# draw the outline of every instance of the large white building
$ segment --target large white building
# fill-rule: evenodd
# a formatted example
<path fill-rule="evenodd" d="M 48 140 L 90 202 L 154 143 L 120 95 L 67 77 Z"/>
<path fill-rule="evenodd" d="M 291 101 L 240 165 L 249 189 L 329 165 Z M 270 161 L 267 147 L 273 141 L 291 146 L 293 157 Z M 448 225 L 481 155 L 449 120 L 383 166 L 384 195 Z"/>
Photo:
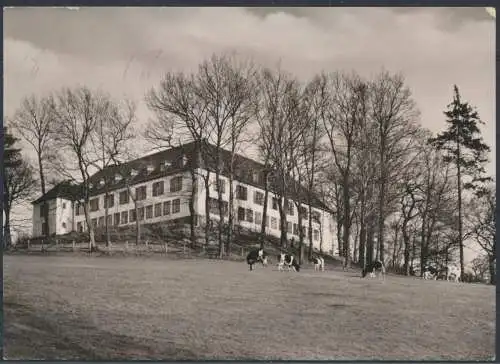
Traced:
<path fill-rule="evenodd" d="M 215 155 L 213 146 L 205 145 L 203 151 L 205 158 L 201 158 L 193 143 L 143 157 L 120 166 L 112 166 L 90 177 L 91 187 L 89 206 L 91 222 L 95 227 L 104 227 L 105 211 L 106 204 L 108 209 L 108 225 L 121 226 L 135 224 L 137 217 L 144 224 L 157 223 L 174 220 L 188 222 L 190 218 L 189 204 L 192 188 L 192 169 L 196 176 L 195 210 L 197 223 L 206 220 L 204 179 L 209 172 L 210 219 L 219 219 L 218 194 L 215 181 L 214 163 L 207 162 L 207 155 Z M 81 232 L 86 230 L 85 218 L 81 201 L 81 187 L 63 181 L 33 203 L 33 236 L 62 235 L 74 231 Z M 236 154 L 233 186 L 234 200 L 235 223 L 244 228 L 258 232 L 262 222 L 264 199 L 264 165 Z M 335 239 L 332 212 L 316 197 L 312 200 L 313 222 L 313 246 L 326 252 L 332 252 Z M 267 208 L 267 234 L 280 237 L 280 221 L 277 196 L 271 183 Z M 223 193 L 223 201 L 226 217 L 229 198 L 228 169 L 231 154 L 223 149 L 220 162 L 222 171 L 220 187 Z M 287 238 L 299 241 L 298 212 L 295 205 L 289 200 L 287 211 Z M 302 204 L 303 227 L 307 233 L 308 224 L 306 190 L 300 186 L 300 200 Z M 132 198 L 136 199 L 139 207 L 137 216 Z M 106 188 L 109 198 L 105 199 Z"/>

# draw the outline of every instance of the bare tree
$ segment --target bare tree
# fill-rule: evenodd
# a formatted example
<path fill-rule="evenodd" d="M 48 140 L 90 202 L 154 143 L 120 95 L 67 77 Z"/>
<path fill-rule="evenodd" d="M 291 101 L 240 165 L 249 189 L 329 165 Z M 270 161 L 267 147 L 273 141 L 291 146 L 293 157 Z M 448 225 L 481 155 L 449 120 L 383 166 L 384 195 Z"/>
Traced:
<path fill-rule="evenodd" d="M 471 203 L 471 212 L 468 217 L 471 233 L 472 236 L 482 249 L 487 256 L 490 276 L 490 284 L 496 284 L 496 190 L 494 184 L 484 190 L 484 194 L 477 200 Z"/>
<path fill-rule="evenodd" d="M 227 104 L 230 108 L 229 118 L 227 128 L 226 138 L 224 145 L 229 146 L 230 154 L 230 159 L 228 169 L 229 197 L 228 220 L 226 254 L 230 256 L 230 252 L 233 233 L 234 215 L 234 193 L 233 182 L 235 178 L 235 168 L 236 154 L 239 150 L 242 144 L 250 141 L 252 137 L 247 135 L 249 125 L 254 114 L 255 103 L 257 100 L 257 87 L 258 71 L 251 62 L 237 62 L 236 59 L 230 59 L 227 80 L 229 89 L 227 92 L 228 100 Z"/>
<path fill-rule="evenodd" d="M 82 187 L 84 214 L 89 233 L 89 248 L 91 252 L 97 249 L 95 242 L 94 229 L 90 218 L 89 203 L 92 190 L 91 177 L 96 170 L 95 166 L 102 160 L 102 153 L 96 153 L 95 141 L 99 139 L 95 136 L 100 129 L 101 123 L 107 123 L 115 117 L 118 107 L 107 95 L 97 91 L 92 91 L 86 87 L 78 87 L 74 89 L 65 88 L 58 93 L 52 105 L 54 116 L 58 121 L 55 131 L 55 140 L 59 152 L 58 157 L 54 162 L 54 166 L 60 174 L 71 180 L 78 182 Z M 115 147 L 107 146 L 113 149 Z"/>
<path fill-rule="evenodd" d="M 342 208 L 343 241 L 342 251 L 344 258 L 344 268 L 347 268 L 350 263 L 350 231 L 353 217 L 351 183 L 352 176 L 354 148 L 359 132 L 359 124 L 367 117 L 368 109 L 368 84 L 355 74 L 347 74 L 337 73 L 331 75 L 329 81 L 330 97 L 325 114 L 324 124 L 334 162 L 341 179 L 342 197 Z"/>
<path fill-rule="evenodd" d="M 264 169 L 262 178 L 264 183 L 264 195 L 262 219 L 260 237 L 260 247 L 264 248 L 264 238 L 266 229 L 270 182 L 270 178 L 273 172 L 275 161 L 273 151 L 277 128 L 281 115 L 281 109 L 280 102 L 288 82 L 288 76 L 279 69 L 275 72 L 269 69 L 264 69 L 260 72 L 259 79 L 259 96 L 255 104 L 255 115 L 259 128 L 258 137 L 256 141 L 261 156 L 264 161 Z M 273 181 L 277 177 L 274 176 Z"/>
<path fill-rule="evenodd" d="M 46 171 L 47 163 L 49 159 L 54 157 L 54 149 L 51 144 L 53 139 L 54 119 L 51 113 L 51 97 L 37 98 L 34 94 L 23 99 L 20 106 L 14 115 L 9 121 L 9 124 L 14 131 L 32 147 L 37 157 L 38 171 L 42 196 L 46 193 Z"/>
<path fill-rule="evenodd" d="M 198 190 L 198 177 L 202 177 L 205 183 L 206 195 L 205 203 L 206 211 L 205 236 L 207 245 L 209 236 L 209 182 L 210 174 L 198 176 L 197 169 L 208 154 L 204 140 L 211 133 L 208 114 L 208 107 L 205 100 L 198 94 L 196 81 L 193 75 L 188 76 L 182 73 L 168 73 L 164 77 L 157 88 L 153 88 L 147 93 L 146 100 L 149 108 L 154 112 L 156 119 L 149 124 L 144 136 L 158 148 L 181 146 L 192 141 L 195 145 L 194 155 L 197 160 L 191 164 L 190 172 L 191 178 L 191 195 L 189 200 L 190 220 L 190 239 L 193 246 L 196 242 L 196 214 L 195 203 Z"/>
<path fill-rule="evenodd" d="M 110 201 L 109 186 L 114 182 L 114 176 L 107 176 L 105 171 L 108 167 L 116 165 L 123 162 L 130 157 L 130 152 L 128 148 L 131 142 L 135 137 L 132 128 L 133 123 L 135 120 L 135 104 L 129 102 L 125 102 L 123 107 L 117 103 L 112 103 L 109 98 L 105 107 L 107 114 L 99 119 L 96 129 L 92 132 L 90 137 L 91 145 L 91 155 L 88 161 L 97 171 L 96 178 L 101 172 L 105 180 L 104 187 L 105 197 L 104 197 L 106 245 L 109 246 L 110 242 L 109 209 Z"/>
<path fill-rule="evenodd" d="M 413 137 L 418 129 L 414 124 L 418 117 L 419 113 L 413 100 L 409 89 L 405 84 L 403 76 L 399 74 L 393 75 L 384 71 L 379 74 L 370 86 L 370 94 L 371 100 L 370 117 L 377 126 L 378 132 L 379 179 L 378 184 L 378 240 L 380 254 L 379 259 L 384 262 L 385 238 L 385 221 L 388 215 L 387 207 L 389 182 L 393 174 L 401 169 L 402 164 L 406 163 L 405 159 L 407 152 L 414 140 Z"/>
<path fill-rule="evenodd" d="M 46 192 L 46 179 L 47 169 L 50 165 L 50 159 L 54 158 L 55 149 L 52 144 L 53 139 L 52 135 L 54 127 L 54 119 L 51 113 L 51 97 L 37 98 L 34 94 L 23 99 L 20 106 L 17 110 L 13 117 L 9 120 L 9 124 L 16 132 L 24 140 L 32 147 L 36 154 L 38 166 L 38 170 L 41 192 L 43 196 Z M 48 223 L 49 215 L 44 201 L 42 204 L 42 210 L 45 213 L 44 218 Z M 48 233 L 44 230 L 43 234 Z M 49 227 L 47 222 L 45 226 Z"/>
<path fill-rule="evenodd" d="M 359 224 L 359 256 L 358 261 L 361 268 L 364 268 L 367 262 L 371 263 L 373 259 L 373 236 L 372 232 L 373 220 L 376 210 L 376 194 L 375 187 L 377 179 L 378 169 L 378 160 L 376 156 L 377 145 L 376 126 L 374 122 L 368 118 L 362 118 L 358 124 L 359 132 L 357 140 L 354 146 L 352 182 L 352 188 L 356 196 L 357 204 L 357 212 Z"/>
<path fill-rule="evenodd" d="M 309 241 L 308 258 L 311 259 L 313 251 L 312 230 L 313 215 L 312 210 L 312 202 L 314 197 L 315 185 L 317 181 L 317 172 L 321 169 L 324 162 L 321 158 L 321 150 L 324 149 L 321 144 L 321 141 L 325 135 L 324 124 L 326 109 L 329 98 L 328 95 L 328 81 L 324 74 L 314 78 L 306 87 L 304 101 L 304 114 L 309 126 L 305 129 L 302 135 L 303 139 L 303 155 L 305 174 L 305 180 L 307 188 L 307 203 L 309 207 L 308 215 L 309 223 Z M 300 221 L 299 223 L 300 228 L 299 231 L 302 239 L 302 226 Z M 301 219 L 300 212 L 299 213 L 299 219 Z"/>
<path fill-rule="evenodd" d="M 224 54 L 220 55 L 214 55 L 200 64 L 195 78 L 196 82 L 196 92 L 199 98 L 203 100 L 206 107 L 208 121 L 212 132 L 208 136 L 208 140 L 216 147 L 212 159 L 215 170 L 216 183 L 218 187 L 221 183 L 221 174 L 225 172 L 229 174 L 230 205 L 229 210 L 228 238 L 231 238 L 232 232 L 231 226 L 233 217 L 232 199 L 233 189 L 232 183 L 234 171 L 233 160 L 244 129 L 253 113 L 253 107 L 255 87 L 255 69 L 251 63 L 239 61 L 234 54 Z M 220 259 L 224 256 L 223 231 L 225 226 L 224 219 L 224 206 L 222 196 L 222 189 L 218 188 L 218 205 L 220 218 L 218 226 L 219 255 Z M 231 160 L 228 167 L 223 165 L 223 150 L 227 146 L 231 151 Z M 231 241 L 227 241 L 228 247 Z"/>

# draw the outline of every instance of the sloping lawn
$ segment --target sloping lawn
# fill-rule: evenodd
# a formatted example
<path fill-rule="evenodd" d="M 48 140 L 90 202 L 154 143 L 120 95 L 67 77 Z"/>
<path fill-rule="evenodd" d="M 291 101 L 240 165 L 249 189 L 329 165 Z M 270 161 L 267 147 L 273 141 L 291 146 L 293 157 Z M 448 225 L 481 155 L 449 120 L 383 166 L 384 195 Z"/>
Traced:
<path fill-rule="evenodd" d="M 116 359 L 412 359 L 491 359 L 494 354 L 495 320 L 495 289 L 491 286 L 430 281 L 390 276 L 384 282 L 377 279 L 361 279 L 356 272 L 345 273 L 338 270 L 319 272 L 307 268 L 298 273 L 277 271 L 276 266 L 258 267 L 251 273 L 245 263 L 202 260 L 172 260 L 157 258 L 128 258 L 51 256 L 4 256 L 4 351 L 7 359 Z"/>

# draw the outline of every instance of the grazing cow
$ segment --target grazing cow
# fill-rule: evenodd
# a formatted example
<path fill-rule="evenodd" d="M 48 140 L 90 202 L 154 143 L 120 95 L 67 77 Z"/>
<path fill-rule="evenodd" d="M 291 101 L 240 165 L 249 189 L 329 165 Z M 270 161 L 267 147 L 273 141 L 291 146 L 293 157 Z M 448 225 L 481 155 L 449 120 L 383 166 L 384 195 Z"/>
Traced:
<path fill-rule="evenodd" d="M 256 249 L 249 252 L 246 258 L 250 271 L 254 270 L 253 269 L 253 265 L 257 263 L 258 262 L 262 262 L 263 266 L 267 266 L 268 261 L 267 260 L 268 254 L 262 249 Z"/>
<path fill-rule="evenodd" d="M 432 279 L 436 280 L 439 272 L 438 271 L 435 267 L 429 266 L 428 266 L 424 268 L 423 279 L 428 280 Z"/>
<path fill-rule="evenodd" d="M 312 260 L 311 260 L 314 265 L 314 267 L 315 271 L 319 270 L 324 271 L 324 269 L 325 263 L 323 258 L 318 256 L 319 257 L 313 257 Z"/>
<path fill-rule="evenodd" d="M 282 271 L 285 264 L 286 265 L 287 265 L 289 271 L 293 269 L 294 271 L 299 272 L 300 270 L 300 266 L 298 263 L 297 259 L 292 255 L 281 253 L 278 257 L 279 261 L 278 266 L 278 270 Z"/>
<path fill-rule="evenodd" d="M 459 282 L 460 280 L 460 278 L 461 272 L 459 268 L 455 266 L 450 266 L 448 267 L 447 268 L 447 272 L 446 277 L 447 281 L 453 280 L 455 282 Z"/>
<path fill-rule="evenodd" d="M 363 269 L 362 274 L 362 278 L 364 278 L 369 272 L 371 278 L 375 278 L 376 276 L 376 272 L 378 271 L 380 272 L 379 276 L 383 279 L 385 279 L 385 267 L 383 263 L 381 261 L 377 260 L 369 264 Z"/>

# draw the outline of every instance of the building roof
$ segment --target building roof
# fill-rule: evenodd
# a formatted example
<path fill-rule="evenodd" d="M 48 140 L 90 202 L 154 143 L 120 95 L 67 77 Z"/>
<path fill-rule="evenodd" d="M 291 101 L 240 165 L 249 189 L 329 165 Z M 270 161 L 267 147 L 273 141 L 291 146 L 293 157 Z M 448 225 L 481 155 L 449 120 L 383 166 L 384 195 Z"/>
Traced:
<path fill-rule="evenodd" d="M 31 202 L 33 204 L 37 204 L 41 202 L 58 198 L 64 198 L 70 200 L 77 200 L 81 195 L 82 190 L 81 186 L 73 184 L 69 181 L 62 181 L 56 185 L 42 196 L 36 200 Z"/>
<path fill-rule="evenodd" d="M 170 175 L 172 175 L 195 168 L 204 168 L 214 172 L 216 164 L 216 146 L 204 142 L 197 147 L 195 141 L 184 145 L 168 149 L 133 160 L 123 164 L 110 166 L 96 173 L 90 177 L 91 195 L 96 195 L 104 193 L 107 186 L 109 191 L 124 188 L 128 185 L 135 185 Z M 236 154 L 234 158 L 234 179 L 249 185 L 264 189 L 264 177 L 265 165 L 249 158 Z M 221 148 L 220 160 L 222 176 L 228 176 L 231 159 L 231 152 Z M 299 198 L 302 203 L 307 203 L 307 189 L 296 182 L 292 181 L 299 192 Z M 312 206 L 321 209 L 332 212 L 317 196 L 312 196 Z M 42 197 L 34 202 L 63 196 L 56 196 L 52 190 Z M 269 191 L 273 192 L 277 191 L 277 185 L 270 181 Z M 73 188 L 70 193 L 65 196 L 81 196 Z M 197 159 L 197 148 L 200 152 Z M 134 169 L 136 175 L 131 175 Z M 67 190 L 63 189 L 60 193 Z M 52 195 L 48 196 L 52 191 Z"/>

